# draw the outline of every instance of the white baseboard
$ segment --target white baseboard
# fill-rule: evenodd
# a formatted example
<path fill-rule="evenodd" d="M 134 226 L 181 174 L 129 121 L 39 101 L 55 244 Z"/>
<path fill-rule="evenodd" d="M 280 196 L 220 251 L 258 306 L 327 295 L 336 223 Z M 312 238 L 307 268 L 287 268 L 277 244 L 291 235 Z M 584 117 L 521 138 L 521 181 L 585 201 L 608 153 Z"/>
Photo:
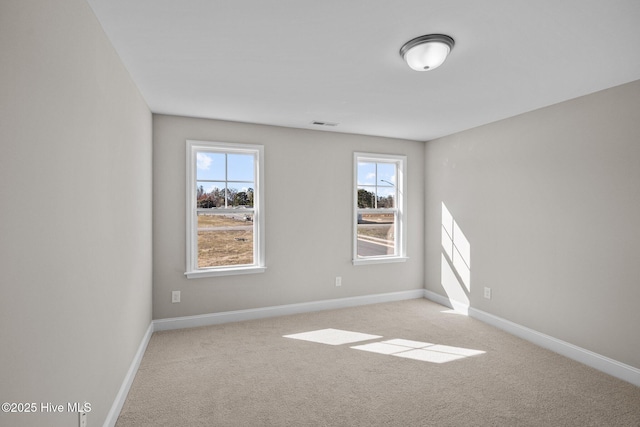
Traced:
<path fill-rule="evenodd" d="M 153 323 L 150 323 L 148 328 L 145 333 L 127 373 L 115 399 L 103 425 L 103 427 L 114 427 L 117 421 L 118 417 L 125 402 L 128 393 L 136 374 L 150 339 L 154 330 Z"/>
<path fill-rule="evenodd" d="M 468 314 L 470 316 L 542 347 L 584 364 L 605 373 L 640 387 L 640 369 L 631 366 L 555 338 L 499 317 L 449 299 L 431 291 L 425 289 L 425 297 L 435 302 Z"/>
<path fill-rule="evenodd" d="M 311 302 L 242 310 L 182 317 L 153 320 L 154 331 L 160 331 L 212 325 L 249 320 L 309 312 L 343 308 L 379 303 L 421 298 L 425 298 L 424 289 L 416 289 L 407 291 L 352 297 Z"/>

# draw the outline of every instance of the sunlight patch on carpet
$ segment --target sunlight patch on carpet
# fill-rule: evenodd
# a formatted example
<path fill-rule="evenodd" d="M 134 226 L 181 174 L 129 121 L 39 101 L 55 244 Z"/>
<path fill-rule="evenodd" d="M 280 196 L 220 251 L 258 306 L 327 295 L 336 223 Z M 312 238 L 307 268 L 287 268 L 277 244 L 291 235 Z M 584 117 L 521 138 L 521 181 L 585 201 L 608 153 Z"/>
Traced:
<path fill-rule="evenodd" d="M 358 345 L 349 348 L 353 349 L 422 361 L 433 363 L 445 363 L 486 353 L 484 351 L 411 340 L 403 339 L 393 339 Z M 282 337 L 336 346 L 379 339 L 381 336 L 329 328 L 319 330 L 287 335 Z"/>
<path fill-rule="evenodd" d="M 448 309 L 450 310 L 445 310 L 441 311 L 441 313 L 452 314 L 460 315 L 469 317 L 468 316 L 468 313 L 467 313 L 463 311 L 452 309 Z"/>
<path fill-rule="evenodd" d="M 301 333 L 288 335 L 283 336 L 283 337 L 331 345 L 338 345 L 347 344 L 381 338 L 381 336 L 349 331 L 328 328 L 320 330 Z"/>
<path fill-rule="evenodd" d="M 484 351 L 434 344 L 423 342 L 400 339 L 394 339 L 385 341 L 350 347 L 354 349 L 371 352 L 433 363 L 444 363 L 477 355 L 484 354 Z"/>

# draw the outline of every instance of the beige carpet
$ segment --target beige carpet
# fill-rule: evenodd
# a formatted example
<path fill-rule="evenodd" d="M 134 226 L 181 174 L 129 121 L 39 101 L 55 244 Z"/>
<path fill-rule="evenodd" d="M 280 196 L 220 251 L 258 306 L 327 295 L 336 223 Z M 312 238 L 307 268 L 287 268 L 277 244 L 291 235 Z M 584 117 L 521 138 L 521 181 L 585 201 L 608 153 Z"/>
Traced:
<path fill-rule="evenodd" d="M 640 388 L 543 349 L 471 318 L 452 313 L 446 308 L 424 299 L 420 299 L 222 325 L 154 333 L 117 423 L 117 427 L 136 426 L 633 426 L 640 427 Z M 330 340 L 343 337 L 367 340 L 335 345 L 299 339 L 311 337 Z M 375 337 L 344 333 L 339 331 L 369 334 Z M 323 331 L 312 335 L 294 335 L 313 331 Z"/>

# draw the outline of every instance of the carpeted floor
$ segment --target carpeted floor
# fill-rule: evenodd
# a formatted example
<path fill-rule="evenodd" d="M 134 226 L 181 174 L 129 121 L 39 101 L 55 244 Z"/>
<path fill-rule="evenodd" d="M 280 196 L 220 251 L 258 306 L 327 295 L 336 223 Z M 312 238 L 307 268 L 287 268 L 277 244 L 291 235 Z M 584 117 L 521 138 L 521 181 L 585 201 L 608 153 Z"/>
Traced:
<path fill-rule="evenodd" d="M 466 316 L 455 314 L 446 308 L 425 299 L 405 301 L 197 328 L 153 333 L 116 427 L 139 426 L 582 426 L 640 426 L 640 388 L 541 348 Z"/>

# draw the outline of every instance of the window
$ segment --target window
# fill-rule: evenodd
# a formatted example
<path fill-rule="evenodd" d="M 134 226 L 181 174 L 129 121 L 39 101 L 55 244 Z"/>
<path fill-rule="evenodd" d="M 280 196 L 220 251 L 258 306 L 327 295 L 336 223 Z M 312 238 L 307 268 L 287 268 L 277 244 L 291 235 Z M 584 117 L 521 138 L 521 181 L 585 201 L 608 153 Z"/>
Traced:
<path fill-rule="evenodd" d="M 188 278 L 247 273 L 256 273 L 264 271 L 264 218 L 261 208 L 262 200 L 263 146 L 257 145 L 206 142 L 200 141 L 187 141 L 187 265 L 186 274 Z"/>
<path fill-rule="evenodd" d="M 353 264 L 360 264 L 406 261 L 405 189 L 406 156 L 359 153 L 354 153 L 354 160 L 354 247 Z"/>

